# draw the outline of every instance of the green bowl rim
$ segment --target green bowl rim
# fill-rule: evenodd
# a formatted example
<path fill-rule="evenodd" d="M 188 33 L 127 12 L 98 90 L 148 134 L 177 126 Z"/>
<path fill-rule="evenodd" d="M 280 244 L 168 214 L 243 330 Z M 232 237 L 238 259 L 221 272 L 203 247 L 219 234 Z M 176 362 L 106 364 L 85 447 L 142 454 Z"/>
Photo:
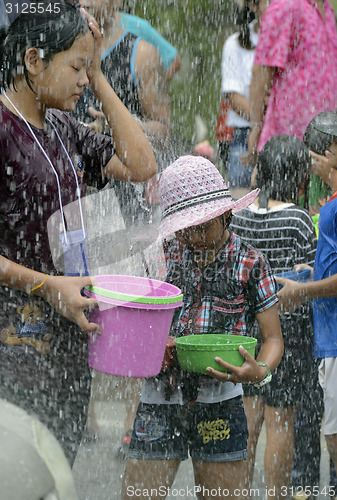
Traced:
<path fill-rule="evenodd" d="M 226 342 L 222 344 L 213 344 L 203 345 L 199 344 L 193 345 L 189 344 L 187 340 L 185 341 L 183 340 L 192 337 L 196 337 L 199 335 L 189 335 L 181 337 L 175 339 L 175 343 L 177 350 L 192 351 L 218 351 L 222 349 L 226 346 L 227 351 L 237 350 L 240 344 L 239 342 L 234 344 L 228 343 Z M 257 339 L 253 337 L 249 337 L 245 336 L 235 335 L 237 337 L 242 338 L 242 344 L 248 343 L 252 344 L 244 348 L 248 349 L 256 346 L 257 342 Z M 227 336 L 227 334 L 215 334 L 218 336 Z M 206 336 L 208 334 L 202 334 Z"/>

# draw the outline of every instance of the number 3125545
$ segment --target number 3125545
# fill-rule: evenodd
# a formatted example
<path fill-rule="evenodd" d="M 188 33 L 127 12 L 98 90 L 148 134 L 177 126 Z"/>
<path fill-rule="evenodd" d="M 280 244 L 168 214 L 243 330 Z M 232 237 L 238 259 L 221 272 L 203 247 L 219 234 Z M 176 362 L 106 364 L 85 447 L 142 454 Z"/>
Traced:
<path fill-rule="evenodd" d="M 26 13 L 32 14 L 37 13 L 41 14 L 46 13 L 53 13 L 58 14 L 60 11 L 60 3 L 56 3 L 52 2 L 48 3 L 42 2 L 30 2 L 32 3 L 26 2 L 28 3 L 6 3 L 5 6 L 7 14 L 15 13 L 16 14 L 28 14 Z"/>

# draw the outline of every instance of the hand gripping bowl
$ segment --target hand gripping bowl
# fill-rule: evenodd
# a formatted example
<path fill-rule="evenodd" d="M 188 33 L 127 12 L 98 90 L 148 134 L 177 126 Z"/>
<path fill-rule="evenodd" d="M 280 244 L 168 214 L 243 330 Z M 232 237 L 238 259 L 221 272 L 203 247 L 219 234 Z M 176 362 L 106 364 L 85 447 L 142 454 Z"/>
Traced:
<path fill-rule="evenodd" d="M 306 282 L 311 280 L 311 270 L 309 269 L 303 269 L 298 272 L 294 271 L 294 270 L 277 274 L 275 274 L 275 276 L 299 282 Z M 282 289 L 283 287 L 284 286 L 279 283 L 277 283 L 278 289 L 278 291 Z"/>
<path fill-rule="evenodd" d="M 239 352 L 238 348 L 241 344 L 253 357 L 255 354 L 255 347 L 258 340 L 254 338 L 238 335 L 216 334 L 199 334 L 195 335 L 189 335 L 175 339 L 176 350 L 179 364 L 181 368 L 187 371 L 207 374 L 206 368 L 211 367 L 222 372 L 228 371 L 215 362 L 214 358 L 219 357 L 225 361 L 235 366 L 240 366 L 244 363 L 244 359 Z"/>
<path fill-rule="evenodd" d="M 130 377 L 151 377 L 157 375 L 160 371 L 173 315 L 174 309 L 182 305 L 182 294 L 179 288 L 168 283 L 148 278 L 118 275 L 95 276 L 97 286 L 88 286 L 85 290 L 86 295 L 97 300 L 99 304 L 98 309 L 91 310 L 90 321 L 98 324 L 102 331 L 101 335 L 89 335 L 88 360 L 90 368 L 109 374 Z"/>

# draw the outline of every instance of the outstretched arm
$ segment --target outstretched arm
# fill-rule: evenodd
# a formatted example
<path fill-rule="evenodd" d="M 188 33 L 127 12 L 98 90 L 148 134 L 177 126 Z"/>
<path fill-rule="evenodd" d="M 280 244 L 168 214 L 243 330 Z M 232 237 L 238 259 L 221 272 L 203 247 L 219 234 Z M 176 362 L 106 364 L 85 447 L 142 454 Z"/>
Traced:
<path fill-rule="evenodd" d="M 93 284 L 90 277 L 47 276 L 47 275 L 22 266 L 0 255 L 0 286 L 4 286 L 30 294 L 36 295 L 43 298 L 59 313 L 71 321 L 77 324 L 82 329 L 87 332 L 99 331 L 98 325 L 89 322 L 83 312 L 97 306 L 97 301 L 83 297 L 81 291 L 83 287 Z"/>
<path fill-rule="evenodd" d="M 291 313 L 307 300 L 311 300 L 317 298 L 328 298 L 337 296 L 337 274 L 322 280 L 301 283 L 279 277 L 275 277 L 276 281 L 284 286 L 278 293 L 280 311 L 288 311 Z"/>

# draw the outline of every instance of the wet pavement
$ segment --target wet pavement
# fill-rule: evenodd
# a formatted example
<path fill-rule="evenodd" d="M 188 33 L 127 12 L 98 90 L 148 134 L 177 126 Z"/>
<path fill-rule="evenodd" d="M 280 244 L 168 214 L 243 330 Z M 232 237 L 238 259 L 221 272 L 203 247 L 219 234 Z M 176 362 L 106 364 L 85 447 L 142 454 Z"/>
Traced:
<path fill-rule="evenodd" d="M 122 478 L 125 465 L 125 456 L 121 451 L 120 444 L 124 429 L 124 422 L 127 416 L 125 401 L 120 398 L 120 393 L 117 386 L 111 389 L 110 385 L 109 394 L 102 397 L 102 393 L 94 402 L 93 407 L 96 418 L 96 424 L 98 432 L 98 437 L 84 440 L 80 448 L 75 462 L 73 471 L 78 492 L 79 500 L 119 500 Z M 193 500 L 197 498 L 192 494 L 194 484 L 191 460 L 187 460 L 181 464 L 174 483 L 171 489 L 172 493 L 167 498 L 175 498 Z M 266 439 L 265 428 L 263 427 L 257 450 L 253 487 L 258 489 L 253 496 L 262 500 L 266 499 L 263 468 L 263 458 Z M 322 435 L 321 478 L 320 491 L 329 484 L 329 460 L 324 437 Z M 328 495 L 321 494 L 317 498 L 321 500 L 326 499 Z"/>

